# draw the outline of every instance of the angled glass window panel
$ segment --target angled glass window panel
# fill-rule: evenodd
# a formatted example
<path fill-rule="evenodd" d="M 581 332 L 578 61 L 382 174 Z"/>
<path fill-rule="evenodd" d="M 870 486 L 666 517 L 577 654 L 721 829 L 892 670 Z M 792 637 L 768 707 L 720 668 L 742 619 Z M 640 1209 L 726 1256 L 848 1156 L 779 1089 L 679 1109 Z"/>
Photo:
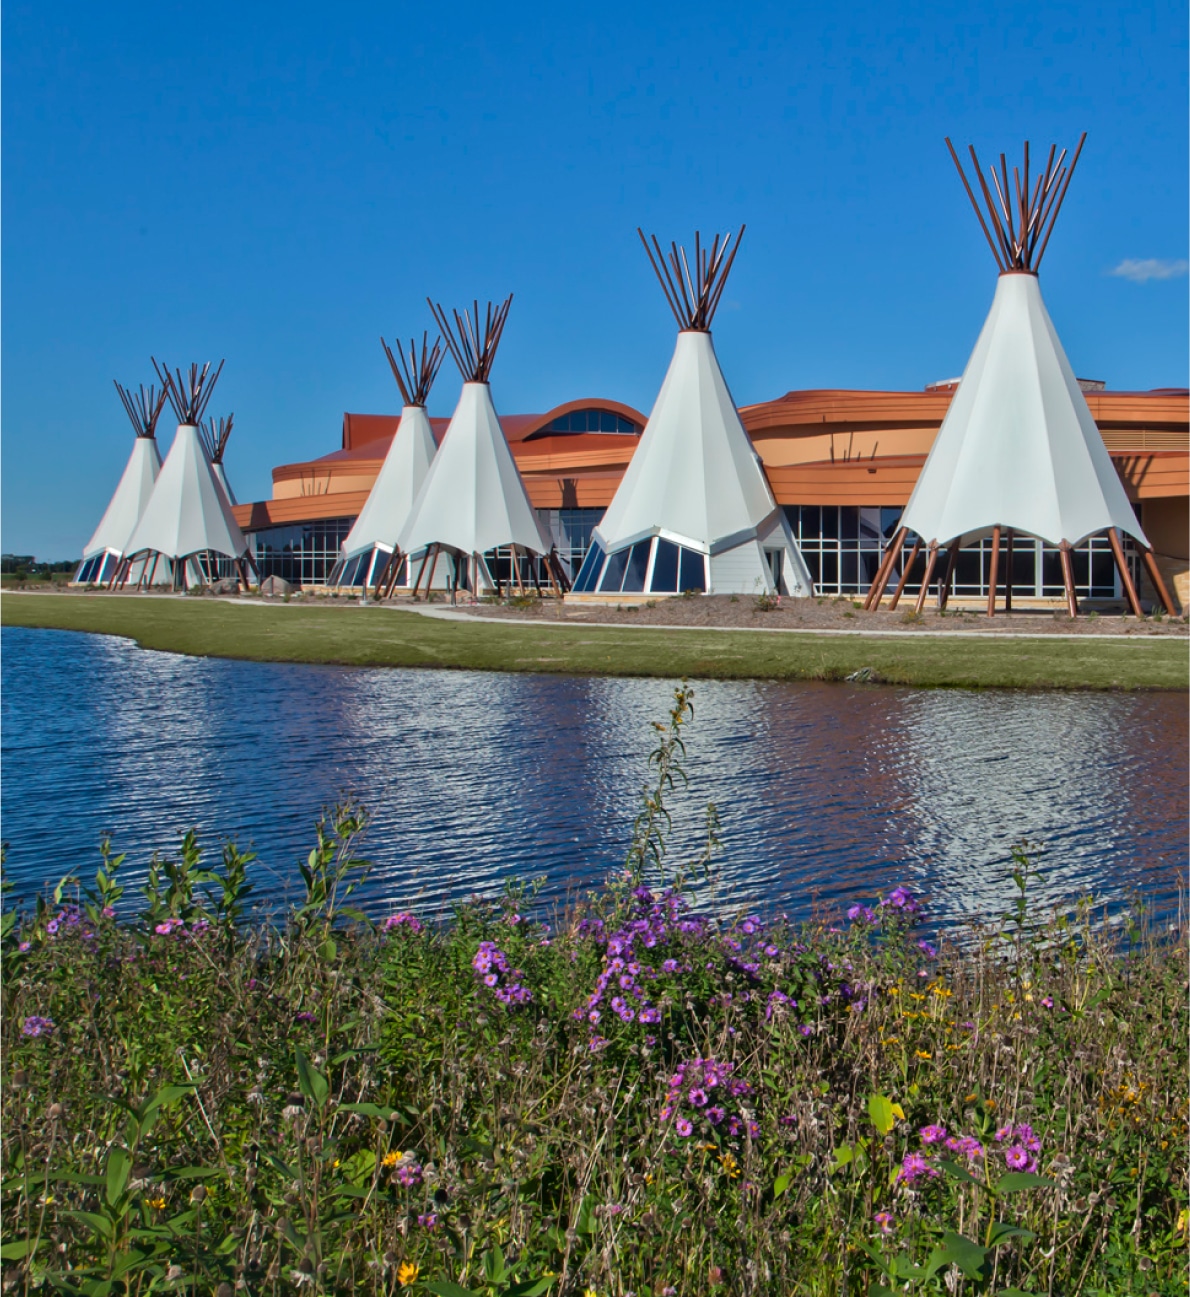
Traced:
<path fill-rule="evenodd" d="M 636 426 L 630 420 L 617 416 L 617 421 L 616 430 L 621 433 L 631 434 L 636 432 Z"/>
<path fill-rule="evenodd" d="M 889 538 L 893 537 L 899 527 L 903 510 L 899 507 L 882 506 L 880 510 L 881 530 L 884 537 Z"/>
<path fill-rule="evenodd" d="M 841 506 L 839 510 L 840 518 L 840 536 L 845 539 L 856 539 L 859 534 L 859 509 L 855 506 Z"/>
<path fill-rule="evenodd" d="M 650 588 L 652 592 L 663 593 L 676 593 L 678 588 L 679 546 L 667 540 L 658 537 L 656 554 Z"/>
<path fill-rule="evenodd" d="M 630 551 L 626 548 L 609 555 L 602 579 L 599 586 L 599 592 L 616 593 L 620 591 Z"/>
<path fill-rule="evenodd" d="M 617 427 L 617 417 L 613 412 L 607 411 L 599 411 L 599 427 L 601 432 L 615 432 Z"/>
<path fill-rule="evenodd" d="M 648 568 L 648 562 L 652 541 L 651 537 L 632 546 L 629 560 L 622 587 L 623 592 L 629 592 L 636 593 L 643 592 Z"/>
<path fill-rule="evenodd" d="M 706 585 L 705 578 L 705 564 L 704 557 L 700 552 L 682 548 L 680 560 L 680 579 L 679 583 L 681 591 L 691 590 L 705 592 Z"/>
<path fill-rule="evenodd" d="M 604 553 L 601 547 L 597 544 L 592 544 L 586 555 L 574 584 L 574 592 L 579 593 L 587 593 L 593 590 L 603 563 Z"/>
<path fill-rule="evenodd" d="M 859 523 L 859 536 L 861 540 L 875 541 L 879 539 L 880 512 L 878 508 L 865 508 L 858 509 Z"/>

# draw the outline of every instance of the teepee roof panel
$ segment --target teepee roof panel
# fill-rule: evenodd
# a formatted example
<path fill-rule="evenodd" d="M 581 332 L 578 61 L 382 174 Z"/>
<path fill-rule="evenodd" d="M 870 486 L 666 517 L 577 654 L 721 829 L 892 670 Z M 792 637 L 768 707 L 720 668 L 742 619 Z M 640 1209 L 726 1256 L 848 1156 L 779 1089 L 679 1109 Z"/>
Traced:
<path fill-rule="evenodd" d="M 1046 310 L 1035 274 L 1024 272 L 1001 274 L 990 312 L 901 521 L 928 541 L 945 544 L 959 537 L 973 538 L 999 524 L 1055 544 L 1065 540 L 1074 545 L 1096 532 L 1114 526 L 1144 542 L 1144 537 Z"/>
<path fill-rule="evenodd" d="M 437 449 L 425 407 L 418 405 L 407 405 L 372 489 L 343 546 L 343 557 L 351 558 L 379 544 L 390 550 L 394 548 L 432 463 Z"/>
<path fill-rule="evenodd" d="M 724 379 L 709 332 L 690 330 L 679 333 L 672 361 L 647 424 L 627 470 L 597 531 L 609 551 L 650 533 L 668 531 L 711 548 L 729 537 L 753 535 L 776 508 L 776 503 Z"/>
<path fill-rule="evenodd" d="M 197 426 L 185 424 L 178 427 L 174 442 L 159 474 L 150 499 L 129 543 L 128 553 L 155 551 L 169 558 L 180 558 L 208 550 L 231 557 L 239 557 L 245 553 L 247 545 L 200 441 Z"/>
<path fill-rule="evenodd" d="M 108 550 L 124 554 L 150 498 L 161 467 L 161 459 L 155 437 L 138 436 L 116 489 L 100 522 L 83 552 L 83 557 L 88 558 Z"/>
<path fill-rule="evenodd" d="M 540 553 L 549 550 L 500 424 L 487 382 L 465 382 L 456 411 L 428 471 L 397 543 L 405 553 L 413 553 L 437 543 L 470 555 L 513 543 Z"/>

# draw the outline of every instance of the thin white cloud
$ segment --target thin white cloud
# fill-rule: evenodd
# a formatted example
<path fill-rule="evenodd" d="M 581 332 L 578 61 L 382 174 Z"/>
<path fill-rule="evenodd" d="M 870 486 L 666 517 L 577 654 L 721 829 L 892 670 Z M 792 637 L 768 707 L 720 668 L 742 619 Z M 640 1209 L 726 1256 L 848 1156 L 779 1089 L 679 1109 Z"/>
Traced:
<path fill-rule="evenodd" d="M 1186 275 L 1190 267 L 1188 260 L 1138 259 L 1127 258 L 1123 260 L 1109 272 L 1112 276 L 1124 278 L 1136 283 L 1144 283 L 1151 280 L 1166 280 Z"/>

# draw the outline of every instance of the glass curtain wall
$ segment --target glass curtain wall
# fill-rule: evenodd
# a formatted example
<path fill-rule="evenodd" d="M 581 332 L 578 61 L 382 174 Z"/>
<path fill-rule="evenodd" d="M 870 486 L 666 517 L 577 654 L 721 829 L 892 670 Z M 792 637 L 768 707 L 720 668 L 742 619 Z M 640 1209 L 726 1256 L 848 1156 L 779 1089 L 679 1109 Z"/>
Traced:
<path fill-rule="evenodd" d="M 328 576 L 338 559 L 341 547 L 356 520 L 352 517 L 319 520 L 288 526 L 265 528 L 249 533 L 248 540 L 261 577 L 278 576 L 295 585 L 325 585 Z"/>
<path fill-rule="evenodd" d="M 884 549 L 898 530 L 902 510 L 898 507 L 817 506 L 785 506 L 786 515 L 820 595 L 865 595 L 875 575 Z M 1060 598 L 1065 594 L 1059 549 L 1027 537 L 1015 536 L 1013 554 L 1013 593 L 1015 597 Z M 1123 597 L 1107 536 L 1095 536 L 1072 551 L 1076 593 L 1082 599 L 1113 599 Z M 959 551 L 952 594 L 956 597 L 986 597 L 991 557 L 991 537 Z M 925 564 L 920 555 L 905 589 L 917 594 Z M 1139 580 L 1139 564 L 1127 538 L 1124 545 L 1135 579 Z M 1007 558 L 1006 538 L 1002 537 L 1000 553 L 1000 587 Z M 910 535 L 903 555 L 907 561 L 914 538 Z"/>

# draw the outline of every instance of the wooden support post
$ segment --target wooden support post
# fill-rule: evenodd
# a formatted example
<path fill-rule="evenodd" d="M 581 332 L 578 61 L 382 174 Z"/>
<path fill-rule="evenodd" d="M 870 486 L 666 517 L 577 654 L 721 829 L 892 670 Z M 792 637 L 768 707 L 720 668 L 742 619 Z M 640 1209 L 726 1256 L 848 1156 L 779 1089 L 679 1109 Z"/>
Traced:
<path fill-rule="evenodd" d="M 1116 564 L 1120 574 L 1127 601 L 1133 615 L 1139 618 L 1143 616 L 1142 610 L 1137 592 L 1117 533 L 1114 527 L 1108 529 L 1108 536 Z"/>
<path fill-rule="evenodd" d="M 430 568 L 426 589 L 426 598 L 428 603 L 432 588 L 432 584 L 436 569 L 437 562 L 442 550 L 442 546 L 437 543 L 434 547 L 433 559 Z"/>
<path fill-rule="evenodd" d="M 998 579 L 998 572 L 1001 531 L 1000 525 L 996 524 L 993 529 L 991 559 L 988 583 L 988 603 L 987 614 L 989 618 L 994 617 Z"/>
<path fill-rule="evenodd" d="M 918 537 L 911 552 L 909 559 L 903 566 L 901 576 L 889 605 L 890 612 L 896 609 L 906 585 L 912 568 L 921 549 L 921 539 Z"/>
<path fill-rule="evenodd" d="M 953 581 L 961 540 L 960 536 L 953 541 L 948 553 L 948 560 L 943 580 L 940 586 L 938 598 L 938 606 L 941 611 L 946 608 Z"/>
<path fill-rule="evenodd" d="M 539 559 L 534 556 L 530 556 L 529 560 L 530 564 L 530 574 L 539 600 L 543 597 L 538 574 L 538 565 Z"/>
<path fill-rule="evenodd" d="M 938 547 L 936 541 L 931 541 L 929 545 L 926 567 L 915 605 L 914 611 L 917 615 L 922 612 L 927 595 L 929 586 L 938 557 Z"/>
<path fill-rule="evenodd" d="M 437 548 L 432 545 L 427 547 L 423 557 L 423 560 L 416 579 L 412 594 L 417 597 L 423 576 L 425 576 L 427 568 L 431 558 L 431 552 Z"/>
<path fill-rule="evenodd" d="M 1005 613 L 1009 614 L 1012 610 L 1012 597 L 1014 578 L 1014 529 L 1009 528 L 1007 532 L 1005 573 Z"/>
<path fill-rule="evenodd" d="M 884 554 L 871 584 L 863 609 L 869 611 L 878 608 L 907 534 L 906 527 L 900 527 L 897 531 Z"/>
<path fill-rule="evenodd" d="M 1062 539 L 1059 548 L 1069 615 L 1072 619 L 1078 616 L 1078 606 L 1075 592 L 1073 566 L 1071 555 L 1071 547 L 1068 541 Z"/>
<path fill-rule="evenodd" d="M 1159 570 L 1152 549 L 1142 547 L 1141 552 L 1146 571 L 1155 590 L 1168 616 L 1176 616 L 1176 610 Z"/>

